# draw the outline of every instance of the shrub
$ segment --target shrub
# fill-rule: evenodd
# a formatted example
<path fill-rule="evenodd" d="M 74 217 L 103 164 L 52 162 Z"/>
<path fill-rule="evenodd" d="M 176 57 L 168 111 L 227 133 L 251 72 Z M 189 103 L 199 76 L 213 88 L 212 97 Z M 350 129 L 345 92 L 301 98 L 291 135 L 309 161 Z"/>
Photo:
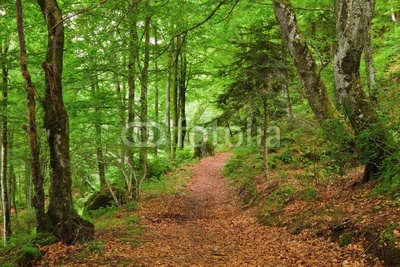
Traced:
<path fill-rule="evenodd" d="M 155 178 L 159 179 L 162 175 L 166 173 L 172 169 L 170 164 L 167 158 L 163 157 L 156 157 L 158 158 L 154 158 L 148 162 L 148 177 Z"/>

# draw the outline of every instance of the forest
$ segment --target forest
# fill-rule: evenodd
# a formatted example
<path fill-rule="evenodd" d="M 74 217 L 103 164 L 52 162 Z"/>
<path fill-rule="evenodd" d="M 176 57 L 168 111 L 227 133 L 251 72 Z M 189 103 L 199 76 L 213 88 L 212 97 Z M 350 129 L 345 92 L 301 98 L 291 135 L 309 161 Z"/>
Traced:
<path fill-rule="evenodd" d="M 242 0 L 25 0 L 0 0 L 0 140 L 1 230 L 0 266 L 400 266 L 400 110 L 400 2 L 396 0 L 278 0 L 264 1 Z"/>

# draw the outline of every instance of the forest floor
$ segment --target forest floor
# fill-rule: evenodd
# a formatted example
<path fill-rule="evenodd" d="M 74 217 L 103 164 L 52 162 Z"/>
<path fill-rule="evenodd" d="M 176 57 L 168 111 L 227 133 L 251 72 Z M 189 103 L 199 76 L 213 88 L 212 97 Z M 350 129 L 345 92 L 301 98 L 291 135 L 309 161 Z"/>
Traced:
<path fill-rule="evenodd" d="M 297 266 L 384 266 L 377 260 L 368 260 L 364 254 L 365 248 L 354 244 L 343 247 L 323 236 L 310 235 L 308 231 L 294 234 L 284 227 L 263 226 L 259 224 L 253 209 L 243 209 L 237 192 L 221 174 L 225 162 L 229 157 L 229 153 L 218 153 L 214 156 L 206 158 L 190 166 L 192 176 L 182 193 L 157 196 L 143 199 L 134 213 L 140 218 L 140 230 L 135 229 L 135 221 L 130 228 L 128 223 L 118 228 L 97 230 L 96 239 L 89 245 L 64 246 L 60 244 L 51 245 L 43 249 L 46 253 L 42 259 L 33 266 L 174 266 L 208 266 L 212 267 L 219 266 L 272 266 L 276 267 Z M 121 212 L 114 216 L 124 216 L 126 222 L 130 222 L 128 215 Z"/>

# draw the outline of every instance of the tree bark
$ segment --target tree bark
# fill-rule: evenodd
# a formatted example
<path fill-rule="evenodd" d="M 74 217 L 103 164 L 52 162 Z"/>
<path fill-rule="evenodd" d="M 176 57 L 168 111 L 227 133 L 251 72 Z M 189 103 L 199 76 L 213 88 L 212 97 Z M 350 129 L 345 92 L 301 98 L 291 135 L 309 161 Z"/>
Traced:
<path fill-rule="evenodd" d="M 154 154 L 157 158 L 158 152 L 158 146 L 160 135 L 159 130 L 160 132 L 159 125 L 159 95 L 158 78 L 158 74 L 159 70 L 158 65 L 158 60 L 156 56 L 154 60 L 155 67 L 154 71 L 155 73 L 154 100 L 155 119 L 156 127 L 154 130 Z M 157 31 L 158 31 L 157 27 L 154 27 L 154 35 L 155 49 L 157 52 L 158 44 L 158 36 Z"/>
<path fill-rule="evenodd" d="M 290 0 L 273 0 L 275 15 L 280 27 L 282 35 L 286 43 L 302 82 L 308 101 L 317 120 L 321 126 L 327 120 L 335 117 L 335 111 L 331 101 L 329 98 L 326 87 L 318 70 L 316 62 L 307 44 L 305 39 L 299 29 L 297 22 L 295 13 Z"/>
<path fill-rule="evenodd" d="M 1 190 L 2 202 L 3 222 L 3 226 L 4 230 L 3 235 L 4 244 L 6 245 L 7 241 L 12 233 L 11 224 L 10 209 L 9 196 L 7 179 L 8 157 L 8 120 L 7 116 L 3 116 L 1 124 Z M 0 56 L 2 72 L 2 103 L 1 107 L 3 111 L 6 111 L 8 107 L 8 79 L 7 56 L 9 46 L 7 39 L 4 45 L 0 43 Z"/>
<path fill-rule="evenodd" d="M 366 72 L 368 85 L 368 91 L 370 100 L 373 105 L 377 103 L 376 81 L 375 74 L 375 70 L 373 56 L 372 38 L 371 35 L 372 22 L 371 22 L 367 24 L 366 35 L 366 40 L 364 46 L 364 56 Z M 375 0 L 371 2 L 371 9 L 372 7 L 371 13 L 374 14 Z"/>
<path fill-rule="evenodd" d="M 37 233 L 45 232 L 49 230 L 49 227 L 46 222 L 45 203 L 45 197 L 43 185 L 43 177 L 41 172 L 40 157 L 40 148 L 38 140 L 36 121 L 36 102 L 35 97 L 37 94 L 34 84 L 32 83 L 31 76 L 28 69 L 25 39 L 23 28 L 23 17 L 21 0 L 16 0 L 17 16 L 17 25 L 20 50 L 20 67 L 22 75 L 25 81 L 26 96 L 28 111 L 28 124 L 26 128 L 29 143 L 30 153 L 30 173 L 34 189 L 34 196 L 32 199 L 32 204 L 35 209 L 36 223 L 36 229 Z M 26 192 L 28 197 L 30 195 L 31 187 L 29 185 Z"/>
<path fill-rule="evenodd" d="M 172 96 L 173 100 L 173 118 L 172 151 L 172 158 L 175 158 L 175 155 L 178 144 L 179 128 L 179 102 L 178 98 L 179 96 L 178 92 L 179 86 L 179 57 L 180 53 L 179 49 L 181 40 L 180 41 L 180 37 L 176 37 L 176 44 L 174 48 L 174 61 L 173 65 L 174 75 L 173 92 Z"/>
<path fill-rule="evenodd" d="M 100 115 L 97 115 L 96 118 L 95 122 L 96 144 L 96 150 L 97 162 L 99 178 L 100 187 L 102 188 L 106 186 L 105 167 L 105 163 L 103 153 L 102 132 L 101 122 L 100 117 Z M 92 79 L 91 84 L 91 88 L 93 92 L 94 96 L 95 95 L 99 93 L 99 83 L 98 79 L 97 74 L 94 74 L 94 76 Z M 96 104 L 95 108 L 95 112 L 98 114 L 100 113 L 100 107 Z"/>
<path fill-rule="evenodd" d="M 56 227 L 55 235 L 64 243 L 70 244 L 93 238 L 94 234 L 94 225 L 80 218 L 73 205 L 71 188 L 72 184 L 70 160 L 69 141 L 69 124 L 68 115 L 63 103 L 62 90 L 63 55 L 64 45 L 64 30 L 62 14 L 60 9 L 56 0 L 36 0 L 40 7 L 47 26 L 48 34 L 48 40 L 46 58 L 42 65 L 45 75 L 45 95 L 43 103 L 44 113 L 44 126 L 46 130 L 49 149 L 50 161 L 50 182 L 48 214 L 52 222 Z"/>
<path fill-rule="evenodd" d="M 150 0 L 146 0 L 145 7 L 145 11 L 148 12 L 145 19 L 144 32 L 145 37 L 144 50 L 144 64 L 141 73 L 141 95 L 140 99 L 141 107 L 140 117 L 141 121 L 141 141 L 140 160 L 142 167 L 142 177 L 138 185 L 136 185 L 136 198 L 139 198 L 140 194 L 141 186 L 142 181 L 147 177 L 148 165 L 147 152 L 148 132 L 148 120 L 147 116 L 148 108 L 148 84 L 149 74 L 150 52 L 150 29 L 151 15 L 149 14 L 150 10 Z"/>
<path fill-rule="evenodd" d="M 338 46 L 334 56 L 335 89 L 345 113 L 349 119 L 351 126 L 355 133 L 357 139 L 363 143 L 361 148 L 365 160 L 367 161 L 363 180 L 364 182 L 370 180 L 378 170 L 387 152 L 387 142 L 389 138 L 386 134 L 383 125 L 381 125 L 375 112 L 373 106 L 362 87 L 360 75 L 360 67 L 361 55 L 369 34 L 368 28 L 373 16 L 374 0 L 335 0 L 335 7 L 336 25 L 338 41 Z M 369 136 L 367 140 L 363 140 L 367 130 L 372 133 L 372 128 L 381 130 L 373 131 L 373 135 Z"/>
<path fill-rule="evenodd" d="M 170 161 L 173 159 L 171 151 L 171 115 L 170 117 L 171 111 L 171 93 L 172 71 L 174 45 L 174 41 L 172 39 L 171 48 L 169 55 L 167 68 L 166 87 L 166 113 L 165 117 L 166 129 L 166 152 Z"/>
<path fill-rule="evenodd" d="M 131 145 L 127 147 L 127 152 L 129 168 L 133 169 L 135 168 L 134 159 L 134 134 L 135 112 L 136 74 L 137 71 L 136 66 L 136 61 L 138 57 L 138 39 L 137 26 L 138 18 L 137 3 L 133 3 L 133 7 L 129 15 L 130 17 L 129 40 L 128 47 L 129 51 L 128 62 L 128 120 L 129 125 L 127 135 Z"/>
<path fill-rule="evenodd" d="M 180 135 L 180 139 L 179 148 L 182 149 L 184 148 L 184 143 L 186 135 L 187 129 L 186 107 L 186 101 L 187 79 L 187 60 L 186 53 L 182 51 L 181 55 L 179 85 L 179 102 L 181 120 Z"/>

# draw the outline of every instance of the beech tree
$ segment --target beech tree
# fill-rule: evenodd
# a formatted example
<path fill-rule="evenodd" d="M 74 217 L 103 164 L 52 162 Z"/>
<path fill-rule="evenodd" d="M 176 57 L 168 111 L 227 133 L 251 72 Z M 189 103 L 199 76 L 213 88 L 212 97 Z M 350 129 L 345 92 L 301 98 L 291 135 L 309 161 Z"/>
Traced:
<path fill-rule="evenodd" d="M 378 170 L 390 150 L 387 143 L 392 139 L 384 131 L 371 102 L 362 85 L 360 74 L 360 63 L 363 50 L 369 51 L 366 45 L 369 41 L 370 29 L 375 2 L 374 0 L 363 1 L 351 0 L 335 0 L 335 14 L 338 45 L 334 57 L 335 90 L 342 108 L 349 121 L 351 127 L 355 134 L 356 140 L 366 165 L 363 182 L 370 180 Z M 274 0 L 274 11 L 283 35 L 302 81 L 310 105 L 314 112 L 315 116 L 322 126 L 325 121 L 335 117 L 335 113 L 320 74 L 317 70 L 316 64 L 305 40 L 300 31 L 296 21 L 296 15 L 290 1 Z M 368 67 L 369 72 L 373 70 L 371 63 Z M 370 80 L 373 74 L 369 73 Z M 367 63 L 372 61 L 367 59 Z"/>
<path fill-rule="evenodd" d="M 8 186 L 7 178 L 8 162 L 8 120 L 7 115 L 1 118 L 1 169 L 0 173 L 1 177 L 0 179 L 1 189 L 2 215 L 3 215 L 3 228 L 4 230 L 3 235 L 5 244 L 12 233 L 11 227 L 10 212 L 10 208 Z M 2 74 L 1 91 L 2 93 L 1 108 L 3 111 L 7 110 L 8 102 L 8 69 L 7 62 L 9 46 L 9 41 L 7 37 L 6 39 L 0 43 L 0 65 Z"/>
<path fill-rule="evenodd" d="M 36 90 L 31 78 L 27 63 L 27 56 L 25 38 L 23 27 L 23 13 L 21 0 L 16 0 L 17 27 L 20 52 L 20 69 L 25 82 L 26 99 L 28 114 L 28 124 L 25 128 L 28 135 L 28 139 L 30 152 L 30 166 L 32 181 L 34 188 L 34 196 L 32 200 L 32 204 L 35 210 L 36 220 L 36 229 L 37 233 L 46 232 L 48 229 L 45 211 L 45 195 L 43 185 L 43 179 L 40 162 L 40 148 L 38 140 L 36 117 L 36 102 L 35 98 L 38 97 Z"/>
<path fill-rule="evenodd" d="M 63 102 L 62 87 L 63 54 L 64 50 L 64 29 L 62 13 L 56 0 L 38 0 L 37 2 L 41 9 L 48 31 L 46 57 L 42 65 L 45 75 L 45 95 L 43 100 L 44 118 L 44 125 L 46 132 L 50 155 L 50 182 L 48 215 L 56 230 L 55 234 L 65 243 L 70 244 L 79 241 L 93 238 L 94 230 L 93 224 L 80 218 L 73 205 L 71 189 L 72 182 L 71 173 L 69 143 L 69 124 L 68 115 Z"/>
<path fill-rule="evenodd" d="M 335 118 L 335 110 L 327 92 L 326 87 L 321 75 L 321 71 L 318 69 L 317 64 L 304 36 L 301 32 L 297 23 L 297 19 L 291 1 L 277 0 L 273 0 L 275 15 L 281 30 L 282 35 L 285 41 L 298 73 L 301 79 L 308 102 L 318 122 L 321 125 L 329 119 Z"/>
<path fill-rule="evenodd" d="M 383 160 L 389 151 L 388 147 L 388 143 L 390 139 L 379 120 L 370 99 L 365 92 L 361 83 L 360 70 L 360 66 L 361 56 L 365 46 L 369 41 L 370 30 L 375 2 L 374 0 L 335 0 L 335 11 L 338 46 L 335 53 L 334 60 L 335 88 L 342 107 L 346 115 L 349 119 L 351 126 L 359 140 L 361 150 L 362 150 L 366 165 L 363 181 L 367 181 L 371 179 L 378 170 Z"/>

